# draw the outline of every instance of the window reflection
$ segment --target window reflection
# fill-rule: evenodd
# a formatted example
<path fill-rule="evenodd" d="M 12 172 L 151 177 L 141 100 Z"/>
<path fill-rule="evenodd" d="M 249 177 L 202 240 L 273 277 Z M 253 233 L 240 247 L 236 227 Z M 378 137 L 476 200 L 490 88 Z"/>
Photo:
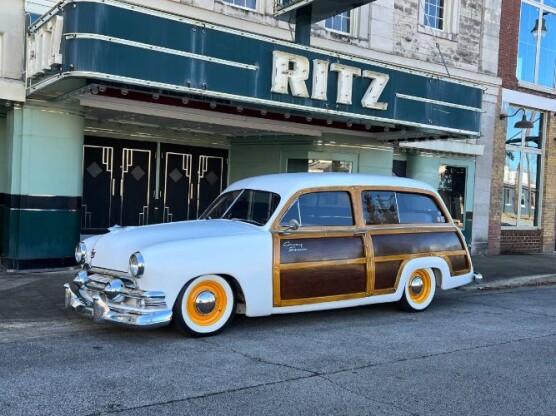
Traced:
<path fill-rule="evenodd" d="M 555 79 L 556 55 L 556 14 L 550 13 L 544 13 L 541 22 L 545 25 L 546 29 L 545 35 L 541 37 L 538 83 L 544 86 L 552 88 L 556 88 Z"/>
<path fill-rule="evenodd" d="M 540 155 L 528 153 L 524 153 L 522 162 L 523 166 L 522 173 L 522 195 L 521 199 L 522 201 L 520 215 L 520 226 L 534 226 L 536 217 L 536 207 L 535 205 L 537 198 L 538 167 L 540 162 Z"/>
<path fill-rule="evenodd" d="M 517 66 L 516 73 L 518 80 L 534 83 L 535 81 L 535 70 L 537 50 L 537 41 L 531 33 L 531 29 L 534 27 L 539 15 L 539 9 L 536 7 L 522 2 L 521 12 L 520 29 Z"/>
<path fill-rule="evenodd" d="M 545 87 L 556 89 L 556 11 L 548 7 L 552 7 L 556 8 L 556 0 L 539 1 L 535 5 L 522 2 L 521 6 L 520 29 L 519 36 L 518 59 L 516 70 L 517 78 L 522 81 L 538 84 Z"/>
<path fill-rule="evenodd" d="M 542 157 L 544 113 L 530 109 L 525 111 L 526 118 L 534 124 L 532 129 L 518 129 L 513 126 L 522 113 L 507 119 L 506 153 L 504 171 L 502 215 L 502 226 L 538 226 L 538 203 L 541 190 L 539 190 Z M 510 106 L 508 113 L 512 114 L 517 111 L 517 107 Z"/>
<path fill-rule="evenodd" d="M 521 154 L 519 151 L 506 151 L 506 157 L 505 161 L 503 185 L 504 189 L 503 194 L 504 199 L 503 203 L 502 222 L 502 226 L 516 226 L 519 207 L 519 174 Z"/>

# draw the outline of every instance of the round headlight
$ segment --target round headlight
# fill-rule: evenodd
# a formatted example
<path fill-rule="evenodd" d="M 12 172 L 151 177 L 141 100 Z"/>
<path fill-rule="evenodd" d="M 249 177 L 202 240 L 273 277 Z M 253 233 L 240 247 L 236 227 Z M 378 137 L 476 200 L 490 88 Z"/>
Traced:
<path fill-rule="evenodd" d="M 75 251 L 75 260 L 79 263 L 84 263 L 86 259 L 87 248 L 85 244 L 83 242 L 79 242 L 76 246 Z"/>
<path fill-rule="evenodd" d="M 143 257 L 140 252 L 136 252 L 130 256 L 129 263 L 129 270 L 130 274 L 134 277 L 138 277 L 142 275 L 144 271 L 145 266 Z"/>

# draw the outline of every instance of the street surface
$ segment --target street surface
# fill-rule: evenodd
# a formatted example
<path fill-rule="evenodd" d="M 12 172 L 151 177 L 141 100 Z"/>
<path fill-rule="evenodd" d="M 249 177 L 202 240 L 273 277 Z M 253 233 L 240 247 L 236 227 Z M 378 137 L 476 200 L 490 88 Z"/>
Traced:
<path fill-rule="evenodd" d="M 60 302 L 51 318 L 41 318 L 39 309 L 33 319 L 0 319 L 0 415 L 174 415 L 183 414 L 206 415 L 330 415 L 556 415 L 556 285 L 498 291 L 440 291 L 426 313 L 412 314 L 399 312 L 394 304 L 325 312 L 256 318 L 238 317 L 224 333 L 210 338 L 194 339 L 181 335 L 171 327 L 146 331 L 99 326 L 70 312 L 62 311 L 63 293 L 60 286 Z"/>

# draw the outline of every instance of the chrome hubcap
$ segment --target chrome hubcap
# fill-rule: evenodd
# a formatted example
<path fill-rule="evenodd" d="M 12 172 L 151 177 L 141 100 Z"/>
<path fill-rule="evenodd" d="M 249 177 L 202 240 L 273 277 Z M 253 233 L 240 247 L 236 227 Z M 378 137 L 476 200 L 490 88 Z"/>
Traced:
<path fill-rule="evenodd" d="M 201 314 L 204 315 L 210 314 L 215 309 L 216 305 L 216 298 L 213 292 L 209 291 L 203 291 L 196 297 L 194 302 L 196 310 Z"/>
<path fill-rule="evenodd" d="M 418 295 L 423 291 L 424 283 L 422 278 L 420 277 L 416 277 L 412 279 L 410 286 L 411 291 L 414 295 Z"/>

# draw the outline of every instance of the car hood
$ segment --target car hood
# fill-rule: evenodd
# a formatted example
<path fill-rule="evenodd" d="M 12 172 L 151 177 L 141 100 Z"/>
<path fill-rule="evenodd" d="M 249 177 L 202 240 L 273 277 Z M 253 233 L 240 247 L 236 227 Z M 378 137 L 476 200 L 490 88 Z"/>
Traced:
<path fill-rule="evenodd" d="M 197 220 L 137 227 L 112 228 L 111 232 L 98 239 L 94 245 L 94 256 L 91 262 L 91 266 L 113 270 L 128 271 L 128 259 L 133 253 L 144 250 L 155 245 L 204 238 L 219 237 L 219 238 L 236 235 L 253 233 L 260 234 L 264 229 L 240 221 L 222 220 Z"/>

